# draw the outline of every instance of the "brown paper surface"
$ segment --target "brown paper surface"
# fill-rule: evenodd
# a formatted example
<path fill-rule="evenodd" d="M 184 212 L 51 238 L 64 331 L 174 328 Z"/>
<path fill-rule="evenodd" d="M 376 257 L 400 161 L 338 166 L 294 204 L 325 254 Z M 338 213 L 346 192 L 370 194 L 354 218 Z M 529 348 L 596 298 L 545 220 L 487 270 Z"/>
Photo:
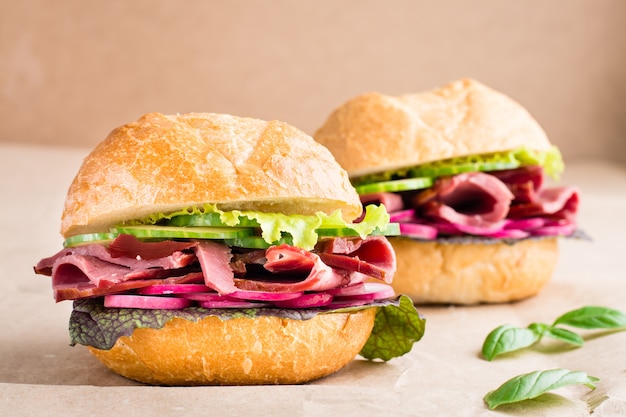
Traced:
<path fill-rule="evenodd" d="M 626 171 L 616 166 L 593 162 L 568 166 L 561 182 L 580 186 L 582 195 L 580 224 L 593 241 L 561 240 L 561 258 L 555 276 L 538 296 L 517 303 L 500 305 L 420 307 L 427 320 L 426 334 L 409 354 L 384 364 L 357 359 L 334 375 L 305 385 L 291 386 L 166 388 L 143 386 L 109 372 L 81 346 L 69 347 L 66 327 L 72 303 L 54 303 L 48 277 L 35 275 L 31 268 L 40 258 L 51 255 L 60 248 L 59 221 L 66 190 L 87 150 L 0 144 L 1 247 L 0 258 L 0 416 L 69 416 L 114 415 L 136 416 L 155 415 L 275 415 L 304 416 L 429 415 L 481 416 L 498 415 L 540 416 L 626 416 L 626 331 L 605 335 L 597 331 L 583 331 L 586 341 L 582 348 L 565 348 L 559 343 L 543 343 L 536 349 L 526 350 L 488 362 L 480 357 L 482 342 L 491 329 L 505 323 L 524 326 L 537 321 L 549 323 L 564 312 L 586 305 L 600 305 L 626 310 L 626 252 L 623 248 L 626 234 Z M 483 402 L 483 396 L 511 377 L 527 372 L 561 367 L 584 371 L 600 379 L 594 392 L 583 386 L 567 386 L 537 399 L 489 411 Z"/>

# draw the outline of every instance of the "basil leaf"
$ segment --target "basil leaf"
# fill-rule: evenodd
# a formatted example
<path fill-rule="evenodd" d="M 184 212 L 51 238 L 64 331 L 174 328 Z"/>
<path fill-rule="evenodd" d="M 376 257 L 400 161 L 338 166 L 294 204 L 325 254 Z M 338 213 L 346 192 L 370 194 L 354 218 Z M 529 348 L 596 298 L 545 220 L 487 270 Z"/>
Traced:
<path fill-rule="evenodd" d="M 626 327 L 626 314 L 618 310 L 605 307 L 593 306 L 587 306 L 566 313 L 556 319 L 554 325 L 560 324 L 585 329 L 610 329 Z"/>
<path fill-rule="evenodd" d="M 557 327 L 548 327 L 543 335 L 549 336 L 553 338 L 579 347 L 584 344 L 584 339 L 578 334 L 566 329 Z"/>
<path fill-rule="evenodd" d="M 519 375 L 507 381 L 495 390 L 488 393 L 483 399 L 490 409 L 494 409 L 503 404 L 514 403 L 535 398 L 547 392 L 567 385 L 582 384 L 592 389 L 596 389 L 594 383 L 600 380 L 595 377 L 589 376 L 584 372 L 559 368 L 545 371 L 536 371 L 525 374 Z"/>
<path fill-rule="evenodd" d="M 378 308 L 373 329 L 370 336 L 365 345 L 361 350 L 360 355 L 367 359 L 381 359 L 386 362 L 391 359 L 402 355 L 410 351 L 414 343 L 420 340 L 424 334 L 426 321 L 417 311 L 411 299 L 407 295 L 402 295 L 397 306 L 393 304 Z"/>
<path fill-rule="evenodd" d="M 485 358 L 490 361 L 495 357 L 502 354 L 518 350 L 532 345 L 540 339 L 541 334 L 529 328 L 522 328 L 509 325 L 502 325 L 492 331 L 485 340 L 482 347 L 482 353 Z"/>

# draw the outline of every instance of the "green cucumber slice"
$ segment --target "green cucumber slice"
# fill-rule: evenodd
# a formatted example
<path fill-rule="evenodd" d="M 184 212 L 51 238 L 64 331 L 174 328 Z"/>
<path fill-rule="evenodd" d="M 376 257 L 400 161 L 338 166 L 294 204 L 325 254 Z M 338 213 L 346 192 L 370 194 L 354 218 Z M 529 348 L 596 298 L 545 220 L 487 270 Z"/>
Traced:
<path fill-rule="evenodd" d="M 201 214 L 179 215 L 171 218 L 166 224 L 170 226 L 177 226 L 181 227 L 185 226 L 196 227 L 204 227 L 208 226 L 212 227 L 216 226 L 225 227 L 231 227 L 222 222 L 220 213 L 203 213 Z M 255 220 L 243 216 L 239 218 L 239 224 L 235 227 L 260 227 L 259 223 Z"/>
<path fill-rule="evenodd" d="M 237 238 L 231 239 L 225 239 L 225 243 L 230 246 L 251 249 L 266 249 L 270 247 L 270 246 L 284 244 L 292 245 L 293 243 L 291 236 L 286 236 L 277 241 L 270 244 L 263 237 L 259 236 L 250 236 L 248 237 Z"/>
<path fill-rule="evenodd" d="M 428 177 L 419 177 L 417 178 L 409 178 L 364 184 L 356 186 L 355 188 L 358 194 L 367 194 L 379 192 L 393 192 L 413 190 L 422 189 L 431 187 L 433 183 L 433 179 Z"/>
<path fill-rule="evenodd" d="M 434 178 L 456 175 L 467 172 L 486 172 L 517 168 L 522 164 L 511 154 L 495 154 L 488 157 L 484 156 L 476 156 L 460 157 L 447 160 L 437 161 L 419 166 L 408 169 L 409 176 L 422 176 Z"/>
<path fill-rule="evenodd" d="M 359 236 L 358 232 L 351 228 L 320 228 L 316 230 L 316 232 L 320 238 L 327 237 L 342 237 Z M 400 232 L 400 228 L 398 223 L 389 223 L 384 230 L 377 228 L 369 235 L 397 236 L 401 234 Z"/>
<path fill-rule="evenodd" d="M 161 239 L 180 238 L 205 239 L 231 239 L 247 237 L 254 235 L 256 230 L 254 228 L 232 227 L 186 227 L 164 226 L 149 226 L 126 226 L 116 227 L 111 230 L 115 233 L 122 234 L 129 234 L 139 238 L 157 238 Z"/>
<path fill-rule="evenodd" d="M 107 244 L 114 240 L 118 235 L 117 233 L 91 233 L 87 234 L 84 234 L 72 236 L 67 238 L 63 243 L 63 247 L 72 247 L 87 244 L 97 243 L 98 244 Z"/>

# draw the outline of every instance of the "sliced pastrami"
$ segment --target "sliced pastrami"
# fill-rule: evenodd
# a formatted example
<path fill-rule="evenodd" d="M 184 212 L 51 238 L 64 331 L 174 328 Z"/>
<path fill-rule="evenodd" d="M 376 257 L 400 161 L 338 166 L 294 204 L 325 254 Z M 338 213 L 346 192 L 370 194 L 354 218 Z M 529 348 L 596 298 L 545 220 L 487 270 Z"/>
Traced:
<path fill-rule="evenodd" d="M 439 178 L 431 189 L 417 195 L 414 199 L 416 206 L 416 211 L 422 216 L 433 221 L 444 222 L 474 229 L 485 229 L 489 233 L 502 228 L 502 223 L 508 213 L 510 204 L 514 196 L 503 182 L 491 175 L 478 172 L 460 174 L 452 177 Z"/>

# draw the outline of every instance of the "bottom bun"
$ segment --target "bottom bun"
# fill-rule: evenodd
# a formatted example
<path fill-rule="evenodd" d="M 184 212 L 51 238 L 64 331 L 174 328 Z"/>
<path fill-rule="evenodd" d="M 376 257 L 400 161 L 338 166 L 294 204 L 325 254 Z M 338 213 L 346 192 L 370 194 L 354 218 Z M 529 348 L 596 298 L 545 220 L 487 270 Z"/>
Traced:
<path fill-rule="evenodd" d="M 323 377 L 339 370 L 356 357 L 366 342 L 373 328 L 377 308 L 370 308 L 350 313 L 319 314 L 308 320 L 297 320 L 266 316 L 255 318 L 235 318 L 223 321 L 213 315 L 195 322 L 179 318 L 170 321 L 161 329 L 140 328 L 135 330 L 130 336 L 121 336 L 111 350 L 100 350 L 89 346 L 90 352 L 112 371 L 130 379 L 153 385 L 247 385 L 270 384 L 298 384 Z"/>
<path fill-rule="evenodd" d="M 521 240 L 511 244 L 503 242 L 493 243 L 464 243 L 424 242 L 403 238 L 389 238 L 397 257 L 397 270 L 392 284 L 396 292 L 408 295 L 417 304 L 432 304 L 437 303 L 456 304 L 501 303 L 523 299 L 537 294 L 550 279 L 555 269 L 558 258 L 558 245 L 557 238 L 549 238 Z"/>

